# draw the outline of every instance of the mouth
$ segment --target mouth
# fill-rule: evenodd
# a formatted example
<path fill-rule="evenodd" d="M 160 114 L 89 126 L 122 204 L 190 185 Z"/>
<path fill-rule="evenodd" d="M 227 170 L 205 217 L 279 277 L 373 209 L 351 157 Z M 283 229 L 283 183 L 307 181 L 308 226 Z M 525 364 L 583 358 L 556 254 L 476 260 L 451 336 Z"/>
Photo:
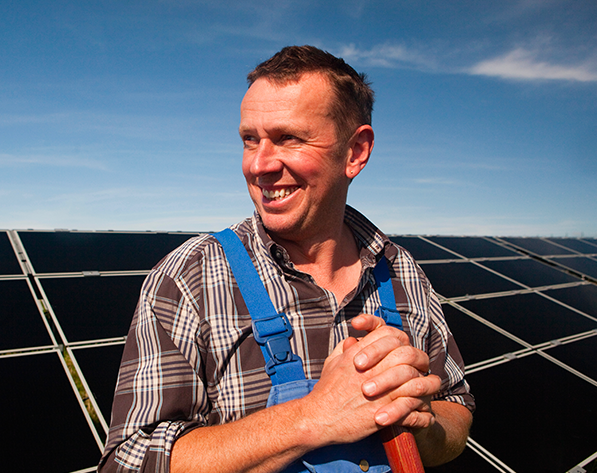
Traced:
<path fill-rule="evenodd" d="M 262 189 L 262 195 L 267 199 L 271 201 L 275 201 L 283 199 L 296 191 L 300 187 L 290 187 L 286 188 L 278 189 L 274 190 L 270 190 Z"/>

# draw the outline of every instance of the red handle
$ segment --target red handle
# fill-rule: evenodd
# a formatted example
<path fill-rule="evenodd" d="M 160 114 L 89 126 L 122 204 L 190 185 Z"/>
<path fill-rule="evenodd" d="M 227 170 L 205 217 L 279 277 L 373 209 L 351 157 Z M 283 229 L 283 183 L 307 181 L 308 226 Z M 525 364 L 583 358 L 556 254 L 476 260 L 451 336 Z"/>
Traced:
<path fill-rule="evenodd" d="M 404 428 L 393 425 L 385 428 L 381 431 L 381 437 L 390 466 L 393 473 L 424 473 L 424 468 L 419 454 L 414 436 L 410 431 Z"/>

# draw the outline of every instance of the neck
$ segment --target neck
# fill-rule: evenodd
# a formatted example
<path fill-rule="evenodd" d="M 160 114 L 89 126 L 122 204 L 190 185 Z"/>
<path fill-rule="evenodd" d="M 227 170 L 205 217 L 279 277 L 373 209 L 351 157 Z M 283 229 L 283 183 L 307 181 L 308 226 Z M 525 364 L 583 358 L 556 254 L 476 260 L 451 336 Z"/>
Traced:
<path fill-rule="evenodd" d="M 360 276 L 361 267 L 357 245 L 351 230 L 343 221 L 335 230 L 325 237 L 319 236 L 310 239 L 298 240 L 288 240 L 272 234 L 271 238 L 286 249 L 296 269 L 311 275 L 318 285 L 334 293 L 339 304 L 356 286 Z"/>

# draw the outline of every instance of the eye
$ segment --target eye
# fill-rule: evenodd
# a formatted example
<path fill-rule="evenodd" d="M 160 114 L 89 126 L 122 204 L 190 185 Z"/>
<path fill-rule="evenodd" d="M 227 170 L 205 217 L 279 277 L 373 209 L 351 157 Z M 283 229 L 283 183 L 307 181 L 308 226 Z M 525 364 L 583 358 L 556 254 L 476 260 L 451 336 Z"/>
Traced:
<path fill-rule="evenodd" d="M 295 141 L 299 139 L 296 136 L 288 134 L 284 134 L 280 136 L 280 142 L 291 141 Z"/>
<path fill-rule="evenodd" d="M 250 135 L 243 135 L 242 138 L 243 144 L 245 148 L 248 147 L 253 146 L 257 141 L 257 140 L 254 136 Z"/>

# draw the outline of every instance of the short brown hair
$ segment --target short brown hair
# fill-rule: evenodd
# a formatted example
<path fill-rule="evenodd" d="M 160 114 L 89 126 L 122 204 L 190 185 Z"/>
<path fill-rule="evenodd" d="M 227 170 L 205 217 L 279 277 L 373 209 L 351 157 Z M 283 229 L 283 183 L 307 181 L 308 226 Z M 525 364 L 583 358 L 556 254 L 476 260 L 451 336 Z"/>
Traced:
<path fill-rule="evenodd" d="M 366 74 L 357 72 L 342 59 L 313 46 L 306 45 L 285 47 L 269 59 L 261 63 L 246 77 L 250 87 L 258 78 L 265 78 L 275 83 L 282 84 L 299 81 L 302 75 L 306 73 L 320 73 L 327 77 L 335 93 L 330 112 L 331 117 L 335 122 L 339 140 L 346 142 L 358 127 L 364 124 L 371 125 L 371 118 L 374 100 L 374 93 L 367 78 Z"/>

